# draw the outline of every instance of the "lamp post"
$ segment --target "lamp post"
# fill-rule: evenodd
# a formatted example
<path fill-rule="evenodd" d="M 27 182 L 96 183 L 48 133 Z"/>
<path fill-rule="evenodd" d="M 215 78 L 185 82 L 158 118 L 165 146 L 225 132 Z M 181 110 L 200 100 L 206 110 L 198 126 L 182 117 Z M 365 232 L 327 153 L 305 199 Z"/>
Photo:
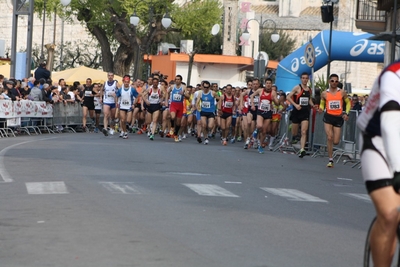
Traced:
<path fill-rule="evenodd" d="M 334 4 L 336 4 L 340 1 L 338 0 L 323 0 L 324 4 L 330 4 L 330 10 L 328 5 L 328 7 L 326 16 L 326 20 L 322 22 L 329 22 L 330 24 L 330 29 L 328 50 L 327 75 L 327 79 L 329 78 L 330 74 L 331 55 L 332 38 L 333 24 L 334 18 L 333 14 Z"/>
<path fill-rule="evenodd" d="M 45 26 L 46 6 L 47 0 L 44 0 L 43 14 L 42 18 L 42 31 L 41 48 L 41 52 L 40 56 L 39 61 L 40 64 L 44 62 L 44 40 Z"/>
<path fill-rule="evenodd" d="M 136 13 L 136 9 L 139 3 L 145 2 L 145 0 L 141 0 L 136 3 L 134 7 L 134 12 L 130 17 L 130 24 L 136 27 L 137 27 L 140 21 L 140 19 Z M 161 21 L 162 26 L 167 29 L 171 26 L 172 22 L 172 20 L 170 16 L 168 11 L 168 7 L 166 5 L 166 12 Z M 137 53 L 140 55 L 140 50 L 145 51 L 146 51 L 148 59 L 146 62 L 147 75 L 149 75 L 149 46 L 150 42 L 147 42 L 142 50 L 139 45 Z M 152 0 L 150 0 L 149 3 L 150 10 L 149 11 L 149 20 L 151 27 L 155 28 L 155 24 L 152 21 L 153 17 L 157 14 L 154 14 L 154 6 Z M 137 60 L 135 62 L 134 70 L 137 75 L 139 73 L 137 71 L 139 64 L 140 61 L 141 63 L 142 57 L 136 56 Z"/>
<path fill-rule="evenodd" d="M 271 19 L 267 19 L 264 21 L 262 21 L 262 16 L 261 18 L 261 22 L 255 19 L 251 19 L 247 21 L 246 25 L 245 30 L 242 34 L 242 38 L 247 41 L 250 39 L 250 34 L 247 28 L 248 27 L 248 23 L 253 20 L 259 23 L 260 29 L 260 33 L 263 28 L 265 23 L 270 22 L 272 22 L 274 26 L 273 31 L 271 35 L 271 41 L 275 43 L 279 41 L 280 37 L 276 30 L 276 22 Z M 259 51 L 257 57 L 257 64 L 259 72 L 263 67 L 264 69 L 260 78 L 260 82 L 262 85 L 264 81 L 265 71 L 265 67 L 261 66 L 261 62 L 260 57 L 261 59 L 260 42 L 260 37 L 261 33 L 259 34 L 258 43 L 258 49 Z"/>
<path fill-rule="evenodd" d="M 65 20 L 63 16 L 62 18 L 61 31 L 61 37 L 60 54 L 60 70 L 61 72 L 64 68 L 63 54 L 64 36 L 64 24 Z M 62 5 L 65 7 L 69 5 L 71 1 L 72 0 L 60 0 Z"/>

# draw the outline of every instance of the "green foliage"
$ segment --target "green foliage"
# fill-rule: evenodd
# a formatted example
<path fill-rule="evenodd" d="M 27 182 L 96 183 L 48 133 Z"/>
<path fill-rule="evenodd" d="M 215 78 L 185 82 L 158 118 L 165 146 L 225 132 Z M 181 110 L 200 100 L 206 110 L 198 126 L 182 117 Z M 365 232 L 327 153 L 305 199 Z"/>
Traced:
<path fill-rule="evenodd" d="M 196 0 L 189 3 L 182 8 L 176 8 L 173 13 L 173 17 L 174 25 L 182 35 L 184 39 L 191 39 L 203 42 L 204 43 L 208 43 L 213 37 L 211 33 L 211 30 L 214 24 L 221 23 L 221 18 L 223 10 L 221 5 L 218 0 Z"/>
<path fill-rule="evenodd" d="M 222 54 L 221 45 L 222 47 L 222 38 L 221 33 L 219 33 L 215 36 L 211 36 L 211 40 L 207 41 L 201 38 L 196 37 L 193 39 L 194 45 L 198 53 L 205 54 Z M 168 34 L 167 35 L 164 40 L 164 42 L 171 43 L 178 47 L 180 46 L 180 41 L 186 39 L 184 35 L 180 33 L 173 32 Z M 153 51 L 157 48 L 153 48 L 152 51 Z"/>
<path fill-rule="evenodd" d="M 320 88 L 321 92 L 324 91 L 329 88 L 329 81 L 326 79 L 325 78 L 323 74 L 321 75 L 323 76 L 319 76 L 314 79 L 315 87 L 316 88 Z M 310 85 L 311 87 L 311 82 Z"/>
<path fill-rule="evenodd" d="M 294 50 L 295 46 L 295 40 L 291 38 L 290 37 L 286 32 L 282 30 L 278 32 L 280 37 L 278 42 L 277 43 L 273 43 L 271 39 L 271 36 L 273 32 L 270 30 L 265 30 L 261 32 L 260 42 L 260 46 L 261 50 L 259 51 L 265 51 L 268 55 L 271 60 L 278 60 L 278 61 L 282 59 L 288 55 Z"/>

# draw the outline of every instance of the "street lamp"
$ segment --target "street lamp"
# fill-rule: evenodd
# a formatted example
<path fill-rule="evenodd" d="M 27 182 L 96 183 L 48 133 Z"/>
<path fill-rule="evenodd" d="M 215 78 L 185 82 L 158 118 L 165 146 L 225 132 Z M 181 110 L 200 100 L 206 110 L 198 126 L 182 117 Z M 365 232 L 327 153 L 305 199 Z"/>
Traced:
<path fill-rule="evenodd" d="M 138 74 L 137 70 L 139 65 L 139 63 L 142 59 L 139 60 L 140 50 L 145 51 L 147 55 L 146 67 L 147 69 L 147 75 L 148 77 L 150 73 L 149 56 L 149 46 L 147 43 L 144 49 L 139 48 L 137 52 L 138 56 L 136 62 L 135 60 L 134 70 L 136 74 Z M 130 16 L 130 24 L 136 27 L 139 24 L 140 20 L 136 12 L 137 5 L 140 3 L 146 1 L 144 0 L 140 0 L 142 1 L 138 1 L 134 7 L 134 11 L 133 15 Z M 165 28 L 169 28 L 172 24 L 172 20 L 170 16 L 168 11 L 168 7 L 166 5 L 166 13 L 163 17 L 161 21 L 162 26 Z M 153 11 L 154 8 L 152 0 L 150 0 L 149 7 L 150 7 L 149 14 L 149 21 L 152 21 L 154 15 L 156 15 Z M 155 26 L 152 22 L 151 25 L 152 27 L 156 27 Z"/>
<path fill-rule="evenodd" d="M 64 24 L 65 20 L 63 16 L 62 19 L 62 23 L 61 28 L 62 26 L 61 33 L 61 37 L 60 54 L 60 70 L 61 72 L 64 68 L 63 54 L 64 36 Z M 71 1 L 72 0 L 60 0 L 61 3 L 64 7 L 69 5 Z"/>
<path fill-rule="evenodd" d="M 166 13 L 162 19 L 161 22 L 164 28 L 168 28 L 171 26 L 172 22 L 172 20 L 168 12 L 168 9 L 166 9 Z M 142 2 L 144 0 L 137 2 L 134 8 L 134 13 L 130 18 L 130 24 L 137 26 L 139 23 L 140 19 L 137 15 L 136 10 L 137 5 Z M 151 10 L 149 16 L 150 14 L 150 20 L 154 15 L 152 11 L 153 6 L 151 6 Z M 151 0 L 150 3 L 152 4 Z"/>
<path fill-rule="evenodd" d="M 248 23 L 253 20 L 259 23 L 261 31 L 263 28 L 265 23 L 270 22 L 272 22 L 274 26 L 273 31 L 273 32 L 271 35 L 271 41 L 274 43 L 278 42 L 280 38 L 280 37 L 276 30 L 276 23 L 272 19 L 268 19 L 262 22 L 262 18 L 261 17 L 261 22 L 255 19 L 251 19 L 247 21 L 245 29 L 245 31 L 243 32 L 241 37 L 246 41 L 248 41 L 250 38 L 250 34 L 247 28 L 248 28 Z M 260 71 L 262 67 L 261 64 L 261 59 L 260 61 L 261 54 L 259 50 L 257 57 L 258 70 Z M 264 81 L 265 70 L 265 68 L 262 75 L 261 76 L 263 77 L 259 77 L 262 85 Z M 260 37 L 258 40 L 258 49 L 260 50 Z"/>

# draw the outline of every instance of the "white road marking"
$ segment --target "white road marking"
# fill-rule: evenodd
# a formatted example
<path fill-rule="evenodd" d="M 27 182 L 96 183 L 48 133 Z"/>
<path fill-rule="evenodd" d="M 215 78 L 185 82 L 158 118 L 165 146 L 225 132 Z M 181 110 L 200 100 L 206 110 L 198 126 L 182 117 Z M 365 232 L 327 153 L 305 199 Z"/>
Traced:
<path fill-rule="evenodd" d="M 352 181 L 353 180 L 349 178 L 345 178 L 337 177 L 337 179 L 342 180 Z"/>
<path fill-rule="evenodd" d="M 185 172 L 169 172 L 169 174 L 183 175 L 188 176 L 210 176 L 210 174 L 199 173 Z"/>
<path fill-rule="evenodd" d="M 69 193 L 66 186 L 64 182 L 29 182 L 31 183 L 26 183 L 26 187 L 28 192 L 28 194 L 67 194 Z"/>
<path fill-rule="evenodd" d="M 287 200 L 294 201 L 299 201 L 316 202 L 320 202 L 327 203 L 328 201 L 322 199 L 303 192 L 295 189 L 275 188 L 270 188 L 262 187 L 261 189 L 274 195 L 286 198 Z"/>
<path fill-rule="evenodd" d="M 133 187 L 133 183 L 131 182 L 100 182 L 101 185 L 108 190 L 113 193 L 126 194 L 140 194 L 140 193 L 137 189 Z"/>
<path fill-rule="evenodd" d="M 228 197 L 240 197 L 223 188 L 217 185 L 211 184 L 183 184 L 200 195 L 205 196 L 209 196 Z"/>
<path fill-rule="evenodd" d="M 13 180 L 11 176 L 7 171 L 4 162 L 4 156 L 7 151 L 17 146 L 32 142 L 40 141 L 44 140 L 53 139 L 56 137 L 50 137 L 52 138 L 47 138 L 36 140 L 32 140 L 19 143 L 9 146 L 5 148 L 0 151 L 0 183 L 6 183 L 13 182 Z"/>
<path fill-rule="evenodd" d="M 229 181 L 225 181 L 224 183 L 229 184 L 242 184 L 242 182 Z"/>
<path fill-rule="evenodd" d="M 340 194 L 345 195 L 362 201 L 368 203 L 372 203 L 372 202 L 368 194 L 364 194 L 348 193 L 342 193 Z"/>

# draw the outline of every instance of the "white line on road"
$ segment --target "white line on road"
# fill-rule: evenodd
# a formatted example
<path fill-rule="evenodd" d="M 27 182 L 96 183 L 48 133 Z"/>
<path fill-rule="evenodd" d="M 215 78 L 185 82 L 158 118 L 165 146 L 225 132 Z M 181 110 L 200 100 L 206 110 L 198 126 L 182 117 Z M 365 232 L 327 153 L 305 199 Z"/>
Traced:
<path fill-rule="evenodd" d="M 345 195 L 362 201 L 367 203 L 371 203 L 371 200 L 368 194 L 364 194 L 348 193 L 342 193 L 340 194 Z"/>
<path fill-rule="evenodd" d="M 299 201 L 316 202 L 320 202 L 327 203 L 328 201 L 322 199 L 303 192 L 295 189 L 275 188 L 270 188 L 262 187 L 261 189 L 274 195 L 286 198 L 287 200 L 294 201 Z"/>
<path fill-rule="evenodd" d="M 108 190 L 113 193 L 126 194 L 140 194 L 140 193 L 137 189 L 133 187 L 133 183 L 131 182 L 100 182 L 101 185 Z"/>
<path fill-rule="evenodd" d="M 29 182 L 31 183 L 26 183 L 26 187 L 28 192 L 28 194 L 67 194 L 69 193 L 66 186 L 64 182 Z"/>
<path fill-rule="evenodd" d="M 228 197 L 240 197 L 223 188 L 217 185 L 209 184 L 183 184 L 200 195 L 205 196 L 209 196 Z"/>
<path fill-rule="evenodd" d="M 230 184 L 242 184 L 242 182 L 230 181 L 226 181 L 223 183 Z"/>
<path fill-rule="evenodd" d="M 33 142 L 51 139 L 53 139 L 56 137 L 50 137 L 52 138 L 47 138 L 36 140 L 32 140 L 19 143 L 9 146 L 5 148 L 0 151 L 0 183 L 8 183 L 13 182 L 13 180 L 11 176 L 7 171 L 4 162 L 4 156 L 7 151 L 17 146 L 28 143 Z"/>
<path fill-rule="evenodd" d="M 337 179 L 342 180 L 352 181 L 353 180 L 349 178 L 345 178 L 337 177 Z"/>

